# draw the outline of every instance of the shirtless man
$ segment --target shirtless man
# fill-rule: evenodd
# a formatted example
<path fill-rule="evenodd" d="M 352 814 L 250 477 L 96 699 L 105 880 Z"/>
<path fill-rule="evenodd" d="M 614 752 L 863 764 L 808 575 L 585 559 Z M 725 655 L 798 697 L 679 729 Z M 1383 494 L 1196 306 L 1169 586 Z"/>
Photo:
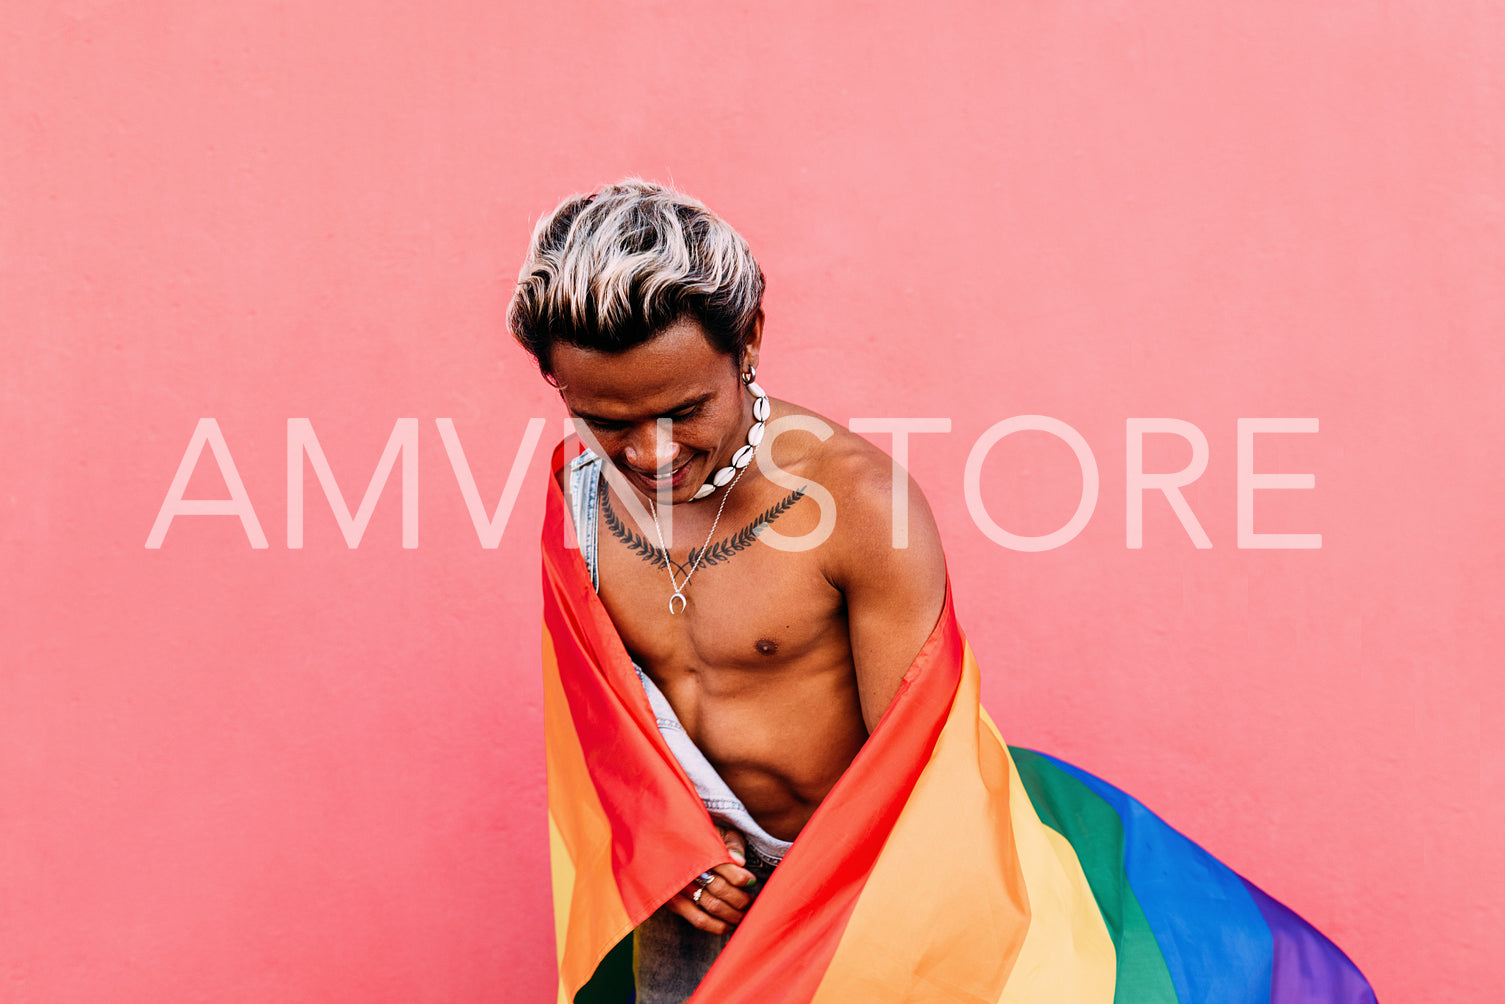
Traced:
<path fill-rule="evenodd" d="M 763 331 L 763 276 L 741 236 L 699 203 L 658 185 L 631 180 L 565 202 L 539 224 L 508 316 L 511 329 L 558 391 L 585 438 L 622 476 L 601 494 L 598 548 L 599 594 L 630 655 L 667 698 L 685 731 L 767 834 L 793 841 L 877 724 L 943 608 L 946 571 L 935 523 L 921 492 L 909 484 L 908 547 L 892 547 L 894 465 L 888 456 L 858 436 L 790 402 L 774 399 L 761 406 L 755 376 Z M 710 936 L 727 934 L 748 908 L 753 872 L 723 864 L 672 899 L 665 909 Z M 835 526 L 819 546 L 781 550 L 757 538 L 771 529 L 791 539 L 815 532 L 826 506 Z M 807 431 L 777 432 L 792 416 L 817 421 L 831 432 L 825 440 Z M 660 520 L 634 518 L 635 511 L 660 515 L 672 505 L 672 536 L 665 565 Z M 750 444 L 756 407 L 769 409 L 767 439 Z M 725 830 L 733 858 L 743 859 L 741 835 Z M 730 466 L 736 475 L 716 486 L 716 473 Z M 775 484 L 770 468 L 788 473 Z"/>

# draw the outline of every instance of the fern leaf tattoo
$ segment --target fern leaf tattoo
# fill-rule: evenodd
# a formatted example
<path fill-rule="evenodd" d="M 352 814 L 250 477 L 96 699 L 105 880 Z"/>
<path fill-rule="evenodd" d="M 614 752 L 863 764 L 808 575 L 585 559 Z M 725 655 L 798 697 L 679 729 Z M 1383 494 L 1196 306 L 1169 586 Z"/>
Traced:
<path fill-rule="evenodd" d="M 692 549 L 683 563 L 668 557 L 677 572 L 682 573 L 698 562 L 703 567 L 728 561 L 737 553 L 751 546 L 768 527 L 793 507 L 806 493 L 807 486 L 802 486 L 757 516 L 737 532 L 706 547 Z M 621 541 L 642 560 L 658 568 L 666 567 L 666 553 L 623 522 L 610 503 L 609 493 L 602 497 L 602 519 L 611 535 Z"/>

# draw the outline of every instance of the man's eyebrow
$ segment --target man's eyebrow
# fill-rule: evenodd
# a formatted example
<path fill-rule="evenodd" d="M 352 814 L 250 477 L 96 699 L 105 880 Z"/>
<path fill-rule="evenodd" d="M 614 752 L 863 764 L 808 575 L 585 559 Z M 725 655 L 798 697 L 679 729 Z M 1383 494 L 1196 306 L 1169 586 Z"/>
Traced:
<path fill-rule="evenodd" d="M 698 406 L 702 404 L 713 396 L 713 392 L 706 392 L 687 400 L 673 407 L 667 409 L 660 414 L 667 416 Z"/>
<path fill-rule="evenodd" d="M 706 392 L 686 400 L 661 412 L 659 417 L 669 417 L 676 413 L 701 405 L 713 396 L 713 392 Z M 604 425 L 615 425 L 630 424 L 627 420 L 611 419 L 599 416 L 577 409 L 571 409 L 571 414 L 584 421 Z"/>
<path fill-rule="evenodd" d="M 608 419 L 585 412 L 578 409 L 570 408 L 570 413 L 573 417 L 589 423 L 606 425 L 617 424 L 622 424 L 619 420 Z"/>

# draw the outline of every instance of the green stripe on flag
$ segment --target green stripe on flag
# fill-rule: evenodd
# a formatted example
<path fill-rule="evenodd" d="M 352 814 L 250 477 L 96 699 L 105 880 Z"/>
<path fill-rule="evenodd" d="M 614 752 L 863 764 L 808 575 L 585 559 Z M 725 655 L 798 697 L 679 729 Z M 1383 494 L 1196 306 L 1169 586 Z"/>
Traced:
<path fill-rule="evenodd" d="M 1176 1004 L 1177 998 L 1166 963 L 1138 901 L 1129 884 L 1125 867 L 1124 827 L 1117 813 L 1091 790 L 1032 751 L 1016 747 L 1009 748 L 1026 791 L 1040 819 L 1072 844 L 1113 942 L 1117 957 L 1114 1004 Z"/>

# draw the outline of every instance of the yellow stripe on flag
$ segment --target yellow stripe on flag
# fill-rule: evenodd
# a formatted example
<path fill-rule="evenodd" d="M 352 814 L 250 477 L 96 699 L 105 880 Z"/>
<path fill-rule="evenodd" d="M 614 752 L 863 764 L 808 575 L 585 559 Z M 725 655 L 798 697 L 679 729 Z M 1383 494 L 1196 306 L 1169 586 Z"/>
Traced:
<path fill-rule="evenodd" d="M 1029 931 L 1004 991 L 997 999 L 1000 1004 L 1111 1004 L 1115 995 L 1116 951 L 1071 843 L 1043 823 L 1034 810 L 1013 762 L 1009 757 L 1010 812 L 1017 854 L 1025 877 L 1031 912 Z M 979 709 L 981 721 L 993 743 L 1006 753 L 1007 748 L 987 713 Z"/>

